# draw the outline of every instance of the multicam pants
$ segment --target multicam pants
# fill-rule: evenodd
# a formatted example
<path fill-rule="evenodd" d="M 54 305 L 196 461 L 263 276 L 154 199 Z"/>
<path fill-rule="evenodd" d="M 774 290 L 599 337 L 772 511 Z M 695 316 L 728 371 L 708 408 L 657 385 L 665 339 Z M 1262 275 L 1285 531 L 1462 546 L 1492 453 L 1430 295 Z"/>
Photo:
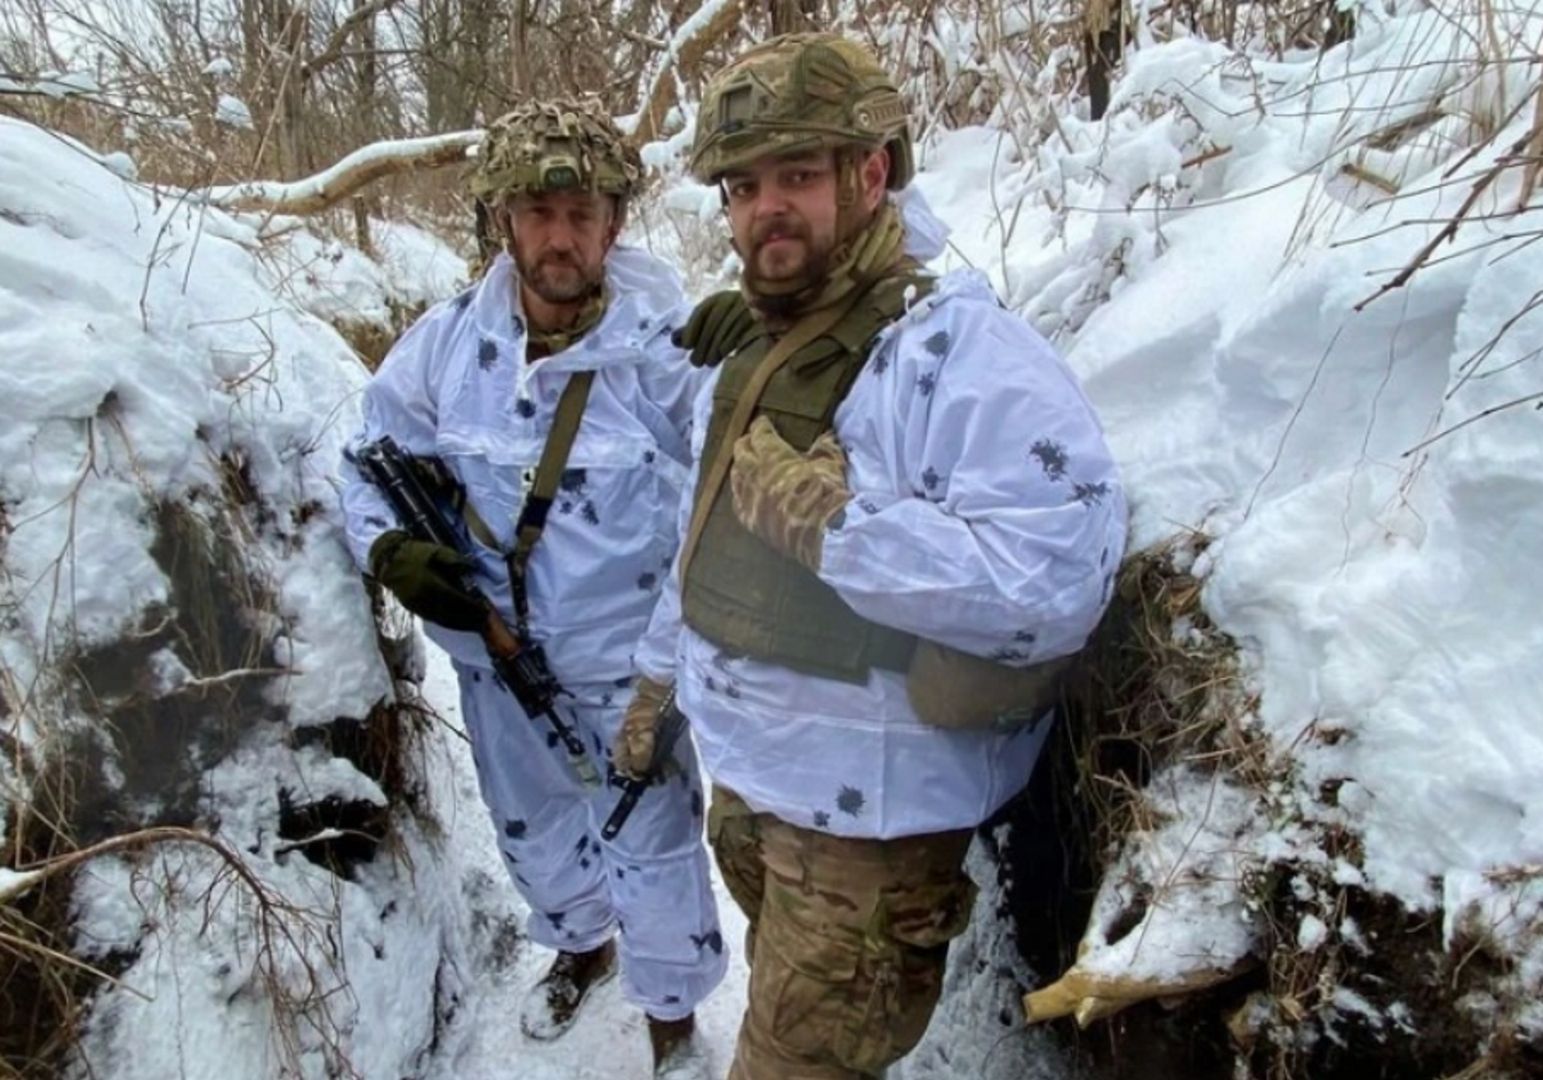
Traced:
<path fill-rule="evenodd" d="M 748 1003 L 729 1080 L 861 1080 L 879 1075 L 916 1045 L 925 1031 L 939 996 L 949 940 L 962 932 L 969 920 L 975 889 L 961 869 L 972 831 L 964 830 L 887 840 L 845 838 L 793 826 L 771 815 L 753 812 L 735 793 L 716 786 L 708 822 L 709 839 L 729 891 L 749 919 L 746 947 L 751 966 Z"/>

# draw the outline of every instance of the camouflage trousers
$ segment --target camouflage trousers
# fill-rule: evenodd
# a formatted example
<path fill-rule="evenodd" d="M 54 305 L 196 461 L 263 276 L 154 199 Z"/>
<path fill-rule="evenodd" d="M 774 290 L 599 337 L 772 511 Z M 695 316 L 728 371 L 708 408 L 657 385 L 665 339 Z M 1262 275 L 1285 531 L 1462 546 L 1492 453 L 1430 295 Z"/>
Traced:
<path fill-rule="evenodd" d="M 858 1080 L 875 1077 L 913 1048 L 925 1032 L 940 993 L 949 942 L 967 926 L 976 889 L 962 869 L 971 829 L 888 840 L 845 838 L 794 826 L 768 814 L 756 813 L 733 792 L 716 787 L 707 830 L 727 889 L 750 920 L 745 949 L 751 965 L 748 1002 L 728 1080 Z"/>

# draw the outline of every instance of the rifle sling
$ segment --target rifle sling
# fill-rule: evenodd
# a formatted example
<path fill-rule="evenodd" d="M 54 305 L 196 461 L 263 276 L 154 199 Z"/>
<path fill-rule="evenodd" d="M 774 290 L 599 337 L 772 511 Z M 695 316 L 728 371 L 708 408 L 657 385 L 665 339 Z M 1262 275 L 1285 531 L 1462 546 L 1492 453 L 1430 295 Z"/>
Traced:
<path fill-rule="evenodd" d="M 564 388 L 556 408 L 553 423 L 538 463 L 532 487 L 526 495 L 515 529 L 515 545 L 506 556 L 513 599 L 521 635 L 525 636 L 528 630 L 529 607 L 525 576 L 529 561 L 544 529 L 549 512 L 575 442 L 596 372 L 590 370 L 574 373 Z"/>

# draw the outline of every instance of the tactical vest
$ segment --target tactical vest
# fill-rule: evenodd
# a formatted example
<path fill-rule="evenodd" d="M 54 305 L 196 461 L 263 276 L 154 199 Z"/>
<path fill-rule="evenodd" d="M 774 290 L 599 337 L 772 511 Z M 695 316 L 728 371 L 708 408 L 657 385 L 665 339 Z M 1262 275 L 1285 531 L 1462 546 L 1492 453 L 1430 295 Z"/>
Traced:
<path fill-rule="evenodd" d="M 799 672 L 856 683 L 866 682 L 873 667 L 905 672 L 916 644 L 914 636 L 861 618 L 834 590 L 796 560 L 776 551 L 742 526 L 735 515 L 728 484 L 723 485 L 711 509 L 682 588 L 683 618 L 692 629 L 730 654 L 773 662 Z M 930 292 L 934 281 L 913 270 L 882 279 L 830 330 L 795 353 L 769 381 L 752 416 L 765 415 L 793 448 L 805 453 L 819 436 L 832 428 L 834 415 L 861 371 L 875 336 L 904 312 L 910 287 L 913 300 Z M 724 445 L 725 428 L 744 387 L 773 344 L 769 336 L 763 334 L 724 362 L 715 389 L 698 475 L 707 476 L 718 453 L 732 453 L 732 445 Z"/>

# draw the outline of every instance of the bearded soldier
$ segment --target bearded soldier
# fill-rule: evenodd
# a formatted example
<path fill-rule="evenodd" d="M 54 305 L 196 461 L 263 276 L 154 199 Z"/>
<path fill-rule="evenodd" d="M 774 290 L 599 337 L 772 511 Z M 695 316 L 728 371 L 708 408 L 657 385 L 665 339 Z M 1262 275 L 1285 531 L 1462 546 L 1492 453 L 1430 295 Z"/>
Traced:
<path fill-rule="evenodd" d="M 743 269 L 741 290 L 705 301 L 686 330 L 697 362 L 718 365 L 698 401 L 683 548 L 638 660 L 645 679 L 617 745 L 617 767 L 639 768 L 653 740 L 656 702 L 673 683 L 714 783 L 708 835 L 729 890 L 749 917 L 750 990 L 731 1076 L 737 1080 L 842 1080 L 879 1075 L 920 1040 L 937 1001 L 948 942 L 968 924 L 975 889 L 961 869 L 973 829 L 1024 786 L 1046 733 L 1045 713 L 1062 661 L 1082 646 L 1104 609 L 1124 546 L 1125 500 L 1098 424 L 1075 379 L 1042 337 L 999 304 L 978 272 L 926 275 L 917 260 L 937 254 L 942 229 L 915 192 L 905 109 L 894 84 L 865 49 L 835 35 L 783 36 L 751 50 L 710 80 L 698 116 L 690 167 L 700 181 L 718 185 Z"/>
<path fill-rule="evenodd" d="M 560 687 L 555 712 L 565 721 L 581 764 L 600 771 L 634 688 L 632 656 L 676 551 L 676 511 L 686 473 L 691 400 L 701 380 L 669 338 L 684 314 L 678 280 L 654 257 L 615 242 L 641 171 L 636 156 L 605 114 L 584 103 L 527 104 L 490 125 L 472 181 L 506 247 L 476 285 L 426 313 L 397 343 L 364 393 L 365 427 L 355 449 L 387 436 L 403 447 L 464 523 L 469 554 L 413 537 L 386 500 L 351 464 L 343 497 L 350 546 L 360 564 L 427 624 L 428 634 L 453 658 L 483 798 L 491 812 L 508 873 L 530 909 L 529 936 L 558 954 L 525 1003 L 520 1021 L 527 1037 L 547 1041 L 565 1031 L 589 991 L 615 972 L 618 948 L 625 995 L 647 1012 L 657 1075 L 686 1080 L 707 1076 L 691 1023 L 695 1007 L 720 981 L 727 966 L 702 838 L 702 790 L 689 743 L 679 745 L 672 778 L 648 790 L 615 842 L 603 841 L 600 828 L 618 797 L 614 783 L 584 785 L 552 728 L 525 714 L 475 633 L 489 621 L 488 603 L 467 589 L 475 582 L 505 623 L 528 635 Z"/>

